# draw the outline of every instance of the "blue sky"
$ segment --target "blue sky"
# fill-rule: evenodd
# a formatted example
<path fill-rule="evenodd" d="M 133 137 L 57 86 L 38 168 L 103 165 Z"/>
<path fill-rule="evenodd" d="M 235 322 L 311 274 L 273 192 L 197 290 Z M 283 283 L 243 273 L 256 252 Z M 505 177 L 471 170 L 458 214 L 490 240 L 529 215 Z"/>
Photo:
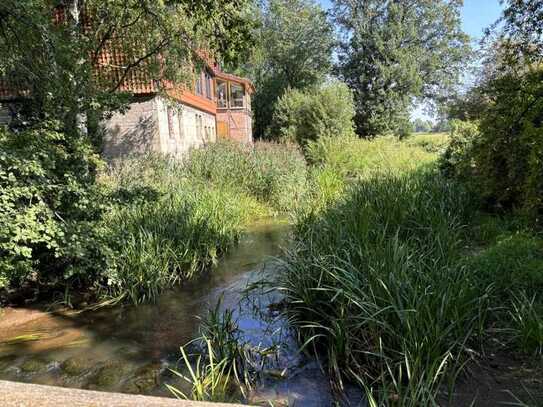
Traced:
<path fill-rule="evenodd" d="M 462 27 L 465 32 L 471 36 L 474 41 L 480 40 L 483 35 L 484 30 L 497 20 L 501 13 L 502 7 L 499 2 L 499 0 L 464 0 L 464 5 L 462 11 Z M 418 107 L 412 114 L 413 118 L 419 117 L 427 119 L 428 118 L 424 112 L 423 107 Z M 331 5 L 331 0 L 318 0 L 324 8 L 329 8 Z"/>
<path fill-rule="evenodd" d="M 462 19 L 464 31 L 474 38 L 480 38 L 485 28 L 497 20 L 500 14 L 502 7 L 499 3 L 499 0 L 464 0 L 464 4 L 462 12 Z M 331 0 L 316 0 L 320 2 L 323 7 L 327 9 L 331 7 Z"/>

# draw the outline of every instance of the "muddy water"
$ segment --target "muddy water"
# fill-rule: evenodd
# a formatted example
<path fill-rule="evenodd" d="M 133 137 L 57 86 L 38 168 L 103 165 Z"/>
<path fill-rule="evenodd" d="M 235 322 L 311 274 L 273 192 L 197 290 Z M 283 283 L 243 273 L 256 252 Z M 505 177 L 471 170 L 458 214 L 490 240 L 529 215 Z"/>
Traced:
<path fill-rule="evenodd" d="M 247 286 L 277 272 L 277 263 L 273 258 L 287 242 L 288 225 L 278 222 L 263 222 L 253 226 L 242 239 L 239 245 L 208 274 L 197 281 L 164 294 L 153 304 L 108 308 L 80 313 L 60 312 L 45 312 L 41 310 L 17 310 L 0 314 L 0 379 L 109 391 L 169 396 L 165 383 L 180 385 L 179 379 L 172 375 L 169 368 L 181 370 L 179 347 L 198 336 L 199 320 L 221 298 L 221 307 L 232 309 L 246 340 L 255 346 L 263 347 L 277 345 L 279 350 L 271 368 L 265 372 L 250 397 L 250 403 L 271 400 L 277 405 L 328 406 L 333 402 L 328 381 L 315 361 L 308 360 L 301 356 L 284 320 L 274 314 L 268 306 L 280 300 L 280 293 L 256 292 L 248 296 L 243 293 Z M 350 398 L 353 405 L 359 405 L 360 394 L 353 394 Z M 284 371 L 284 377 L 278 377 L 277 371 Z"/>

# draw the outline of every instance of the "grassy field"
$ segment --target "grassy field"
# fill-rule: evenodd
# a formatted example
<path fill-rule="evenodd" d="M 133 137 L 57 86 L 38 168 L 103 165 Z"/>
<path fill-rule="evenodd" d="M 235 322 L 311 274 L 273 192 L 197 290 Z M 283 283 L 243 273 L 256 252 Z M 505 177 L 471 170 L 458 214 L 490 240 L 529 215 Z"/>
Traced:
<path fill-rule="evenodd" d="M 305 348 L 324 360 L 340 391 L 344 380 L 357 382 L 366 389 L 372 405 L 397 405 L 406 406 L 437 405 L 441 401 L 453 398 L 455 380 L 470 362 L 481 358 L 497 338 L 503 349 L 541 357 L 543 342 L 543 319 L 541 311 L 543 280 L 543 239 L 519 218 L 484 215 L 479 212 L 477 199 L 460 185 L 443 177 L 437 170 L 436 162 L 447 141 L 442 135 L 418 135 L 401 142 L 385 138 L 369 141 L 353 139 L 321 140 L 309 146 L 308 153 L 314 185 L 311 204 L 298 211 L 293 248 L 286 254 L 284 271 L 280 283 L 289 301 L 289 316 Z"/>

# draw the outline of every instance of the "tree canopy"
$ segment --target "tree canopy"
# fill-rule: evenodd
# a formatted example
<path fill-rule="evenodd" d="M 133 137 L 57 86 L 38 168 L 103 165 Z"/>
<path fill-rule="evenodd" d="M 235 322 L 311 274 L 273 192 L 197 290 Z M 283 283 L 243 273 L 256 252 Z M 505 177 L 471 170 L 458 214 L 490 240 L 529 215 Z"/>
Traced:
<path fill-rule="evenodd" d="M 260 26 L 256 33 L 257 45 L 252 58 L 245 67 L 244 72 L 254 79 L 256 86 L 256 92 L 253 102 L 256 136 L 263 137 L 271 123 L 276 100 L 288 89 L 301 89 L 319 84 L 330 73 L 332 65 L 332 52 L 334 45 L 334 34 L 325 12 L 314 0 L 267 0 L 262 3 L 257 11 L 260 15 Z"/>
<path fill-rule="evenodd" d="M 468 36 L 461 30 L 460 9 L 462 2 L 458 0 L 449 1 L 407 0 L 335 0 L 334 5 L 334 17 L 342 32 L 342 39 L 339 53 L 338 74 L 354 91 L 356 106 L 355 120 L 358 134 L 364 136 L 373 136 L 391 131 L 397 132 L 409 126 L 409 112 L 416 98 L 440 103 L 447 98 L 459 81 L 464 60 L 470 51 Z"/>
<path fill-rule="evenodd" d="M 12 86 L 31 94 L 34 114 L 62 120 L 67 130 L 73 130 L 76 114 L 91 111 L 111 111 L 122 107 L 122 101 L 117 91 L 124 80 L 135 72 L 143 72 L 152 80 L 161 79 L 180 81 L 187 77 L 191 67 L 199 62 L 197 50 L 204 49 L 223 60 L 230 61 L 240 58 L 251 40 L 252 24 L 248 12 L 249 0 L 192 1 L 120 0 L 70 0 L 60 1 L 38 0 L 6 0 L 0 3 L 0 53 L 4 56 L 0 62 L 0 76 L 8 77 Z M 119 60 L 103 56 L 105 50 L 122 58 Z M 101 75 L 95 74 L 98 66 Z"/>

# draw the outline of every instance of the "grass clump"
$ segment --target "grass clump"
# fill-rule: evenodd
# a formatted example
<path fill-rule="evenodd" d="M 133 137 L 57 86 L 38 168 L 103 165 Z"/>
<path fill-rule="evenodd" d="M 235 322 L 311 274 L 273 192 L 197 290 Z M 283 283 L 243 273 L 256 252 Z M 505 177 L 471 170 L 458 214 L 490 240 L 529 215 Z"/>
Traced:
<path fill-rule="evenodd" d="M 276 212 L 287 212 L 300 205 L 302 201 L 306 190 L 307 172 L 305 160 L 297 147 L 292 144 L 283 144 L 259 142 L 255 144 L 254 148 L 231 142 L 226 141 L 213 144 L 203 149 L 193 151 L 191 155 L 184 165 L 189 179 L 208 183 L 245 194 L 253 197 Z"/>
<path fill-rule="evenodd" d="M 154 155 L 126 159 L 116 163 L 101 178 L 101 184 L 106 187 L 113 202 L 112 209 L 103 221 L 116 262 L 104 273 L 106 281 L 102 286 L 102 292 L 119 299 L 128 299 L 135 303 L 153 300 L 164 289 L 198 275 L 216 263 L 221 255 L 236 243 L 247 224 L 257 218 L 291 210 L 302 201 L 307 185 L 305 160 L 298 150 L 290 146 L 261 143 L 252 148 L 229 142 L 223 142 L 193 151 L 183 162 Z"/>
<path fill-rule="evenodd" d="M 321 167 L 329 167 L 344 177 L 357 179 L 366 178 L 385 172 L 403 173 L 419 169 L 426 164 L 432 164 L 435 160 L 435 155 L 419 148 L 400 141 L 392 137 L 383 137 L 373 140 L 366 140 L 353 137 L 343 137 L 333 138 L 323 137 L 314 142 L 308 143 L 306 154 L 310 162 Z"/>
<path fill-rule="evenodd" d="M 412 147 L 417 147 L 431 153 L 440 153 L 444 151 L 447 147 L 449 143 L 449 136 L 445 133 L 420 133 L 409 136 L 406 140 L 405 144 Z"/>
<path fill-rule="evenodd" d="M 221 300 L 216 304 L 201 321 L 200 332 L 201 336 L 188 344 L 181 347 L 182 361 L 182 369 L 189 373 L 185 374 L 174 370 L 174 374 L 183 379 L 180 388 L 169 385 L 169 389 L 175 396 L 189 400 L 212 401 L 231 401 L 247 400 L 248 394 L 252 389 L 257 377 L 269 360 L 276 354 L 274 347 L 264 348 L 252 346 L 243 336 L 233 312 L 231 309 L 221 310 Z M 192 346 L 196 347 L 194 354 L 187 353 L 187 349 Z M 181 390 L 182 386 L 189 386 L 186 391 Z"/>
<path fill-rule="evenodd" d="M 511 296 L 511 293 L 528 290 L 535 292 L 543 290 L 543 240 L 530 233 L 508 233 L 498 236 L 493 244 L 489 245 L 474 255 L 467 258 L 466 265 L 477 278 L 485 284 L 493 283 L 497 294 L 503 299 Z"/>
<path fill-rule="evenodd" d="M 448 182 L 434 173 L 421 172 L 408 175 L 369 178 L 349 188 L 347 197 L 337 205 L 317 214 L 304 214 L 297 224 L 295 246 L 286 258 L 281 284 L 289 301 L 291 318 L 307 348 L 326 355 L 327 364 L 339 384 L 346 377 L 363 385 L 383 383 L 394 387 L 376 395 L 383 404 L 391 394 L 402 394 L 403 405 L 420 405 L 421 401 L 433 399 L 447 374 L 453 374 L 470 355 L 468 344 L 477 340 L 485 321 L 487 296 L 481 294 L 468 269 L 458 265 L 465 225 L 471 215 L 468 197 L 458 185 Z"/>
<path fill-rule="evenodd" d="M 500 217 L 480 212 L 480 200 L 470 187 L 442 175 L 436 168 L 437 155 L 448 143 L 446 138 L 439 140 L 423 135 L 402 141 L 387 137 L 371 141 L 346 138 L 321 139 L 308 145 L 306 152 L 311 164 L 313 202 L 297 214 L 293 247 L 286 253 L 280 283 L 289 303 L 287 311 L 305 349 L 323 358 L 340 391 L 345 379 L 359 383 L 366 391 L 370 405 L 416 406 L 421 405 L 438 405 L 452 394 L 454 382 L 467 363 L 484 352 L 489 333 L 500 336 L 498 342 L 525 352 L 541 354 L 542 312 L 543 244 L 539 234 L 520 216 Z"/>

